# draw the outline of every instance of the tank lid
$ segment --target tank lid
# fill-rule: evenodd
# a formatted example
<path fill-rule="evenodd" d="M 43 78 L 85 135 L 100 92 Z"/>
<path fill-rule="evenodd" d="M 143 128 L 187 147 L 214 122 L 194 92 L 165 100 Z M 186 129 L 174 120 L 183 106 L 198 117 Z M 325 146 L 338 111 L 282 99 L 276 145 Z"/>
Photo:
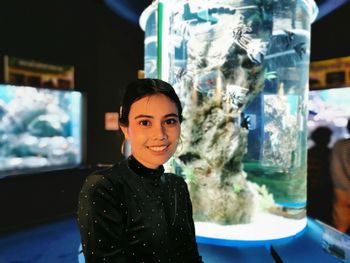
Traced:
<path fill-rule="evenodd" d="M 304 5 L 307 9 L 307 10 L 310 15 L 310 23 L 314 22 L 315 21 L 318 14 L 318 10 L 319 11 L 317 6 L 314 0 L 302 0 L 302 1 Z"/>
<path fill-rule="evenodd" d="M 147 7 L 142 13 L 139 20 L 139 24 L 143 31 L 144 30 L 145 31 L 146 24 L 147 20 L 152 13 L 156 11 L 158 5 L 158 1 L 153 1 L 152 4 Z M 314 22 L 315 21 L 318 14 L 318 8 L 314 0 L 301 0 L 302 4 L 304 4 L 305 7 L 310 16 L 310 23 Z"/>
<path fill-rule="evenodd" d="M 143 31 L 145 31 L 146 25 L 147 20 L 151 14 L 157 10 L 158 2 L 159 1 L 153 1 L 152 4 L 147 7 L 142 13 L 139 20 L 139 24 Z"/>

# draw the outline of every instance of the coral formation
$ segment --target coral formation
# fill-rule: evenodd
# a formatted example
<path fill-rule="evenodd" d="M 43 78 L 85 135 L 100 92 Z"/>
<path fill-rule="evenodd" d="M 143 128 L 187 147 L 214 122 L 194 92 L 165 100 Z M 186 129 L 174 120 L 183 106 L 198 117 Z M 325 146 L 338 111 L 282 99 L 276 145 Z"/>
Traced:
<path fill-rule="evenodd" d="M 183 73 L 177 75 L 174 79 L 176 88 L 179 92 L 184 104 L 183 141 L 182 150 L 177 156 L 177 163 L 186 177 L 189 184 L 193 207 L 195 220 L 216 222 L 222 224 L 232 224 L 249 223 L 258 209 L 262 207 L 267 209 L 273 205 L 273 199 L 264 186 L 260 186 L 247 180 L 247 176 L 243 169 L 242 160 L 247 148 L 247 129 L 241 126 L 241 114 L 245 107 L 264 87 L 264 76 L 263 67 L 261 63 L 266 52 L 268 38 L 271 33 L 269 27 L 262 27 L 262 18 L 263 12 L 257 7 L 252 7 L 247 12 L 226 6 L 222 12 L 209 11 L 211 18 L 203 22 L 184 24 L 180 26 L 181 30 L 173 31 L 175 38 L 179 40 L 179 32 L 187 32 L 186 43 L 186 70 L 178 66 L 174 71 Z"/>

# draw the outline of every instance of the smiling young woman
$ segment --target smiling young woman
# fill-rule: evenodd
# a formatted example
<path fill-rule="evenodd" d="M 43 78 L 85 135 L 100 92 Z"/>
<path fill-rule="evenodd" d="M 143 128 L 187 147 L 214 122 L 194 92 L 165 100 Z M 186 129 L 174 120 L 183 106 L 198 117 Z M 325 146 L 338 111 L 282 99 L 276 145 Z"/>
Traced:
<path fill-rule="evenodd" d="M 155 79 L 142 79 L 131 83 L 126 89 L 120 110 L 120 125 L 125 138 L 131 144 L 131 156 L 109 169 L 97 172 L 89 176 L 83 186 L 79 199 L 78 220 L 86 263 L 107 262 L 195 262 L 203 262 L 198 252 L 192 215 L 192 207 L 187 186 L 182 178 L 170 173 L 164 173 L 163 164 L 170 159 L 176 150 L 181 131 L 182 109 L 180 101 L 171 85 L 163 81 Z"/>
<path fill-rule="evenodd" d="M 129 125 L 127 126 L 122 125 L 121 128 L 124 134 L 126 140 L 130 142 L 133 156 L 147 168 L 155 169 L 166 162 L 175 152 L 179 138 L 181 129 L 177 106 L 170 98 L 162 94 L 155 94 L 139 99 L 132 104 L 129 114 Z"/>

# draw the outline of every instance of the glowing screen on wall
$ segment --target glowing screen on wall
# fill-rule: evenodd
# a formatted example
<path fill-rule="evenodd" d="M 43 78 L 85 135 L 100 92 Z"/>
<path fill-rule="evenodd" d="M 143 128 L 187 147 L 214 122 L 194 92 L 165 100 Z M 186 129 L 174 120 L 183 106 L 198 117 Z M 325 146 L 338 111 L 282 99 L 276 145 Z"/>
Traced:
<path fill-rule="evenodd" d="M 0 178 L 11 175 L 73 167 L 82 163 L 82 94 L 74 91 L 67 91 L 44 89 L 40 89 L 22 86 L 0 85 Z"/>
<path fill-rule="evenodd" d="M 322 126 L 326 126 L 332 130 L 332 137 L 329 146 L 332 147 L 336 141 L 347 136 L 347 132 L 346 128 L 347 122 L 350 117 L 350 86 L 345 88 L 338 88 L 318 90 L 310 91 L 309 96 L 309 104 L 308 127 L 309 135 L 317 128 Z M 309 146 L 310 148 L 313 144 L 312 140 L 309 138 Z"/>

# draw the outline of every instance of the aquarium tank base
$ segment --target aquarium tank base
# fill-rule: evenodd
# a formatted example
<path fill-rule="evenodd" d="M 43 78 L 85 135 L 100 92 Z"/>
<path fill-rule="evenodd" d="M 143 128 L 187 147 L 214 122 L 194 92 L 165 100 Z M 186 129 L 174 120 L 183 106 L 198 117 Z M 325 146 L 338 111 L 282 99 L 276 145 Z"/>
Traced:
<path fill-rule="evenodd" d="M 196 235 L 199 242 L 216 245 L 231 246 L 258 246 L 268 242 L 272 243 L 281 241 L 289 237 L 301 234 L 307 225 L 307 219 L 305 218 L 298 220 L 292 220 L 277 216 L 273 216 L 269 214 L 261 214 L 254 220 L 256 221 L 249 224 L 225 225 L 221 225 L 213 223 L 203 222 L 195 222 Z"/>

